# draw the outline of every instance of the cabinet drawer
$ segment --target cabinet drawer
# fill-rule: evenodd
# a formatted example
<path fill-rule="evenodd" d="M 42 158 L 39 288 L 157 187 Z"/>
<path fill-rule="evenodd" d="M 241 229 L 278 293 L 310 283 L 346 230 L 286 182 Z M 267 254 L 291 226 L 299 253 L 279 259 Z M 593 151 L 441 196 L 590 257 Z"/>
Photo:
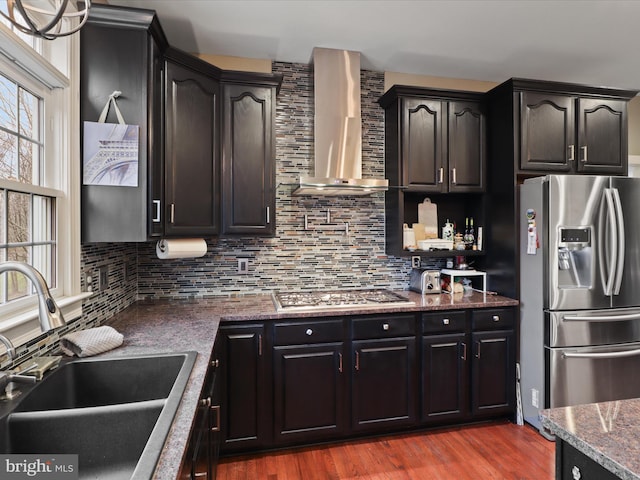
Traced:
<path fill-rule="evenodd" d="M 557 444 L 556 449 L 560 449 L 561 453 L 561 475 L 556 478 L 561 480 L 572 480 L 576 479 L 587 480 L 614 480 L 620 478 L 564 441 L 559 444 Z"/>
<path fill-rule="evenodd" d="M 454 332 L 465 331 L 466 325 L 466 313 L 463 311 L 457 311 L 453 312 L 442 312 L 426 313 L 422 315 L 422 329 L 423 333 L 443 332 Z"/>
<path fill-rule="evenodd" d="M 483 330 L 500 329 L 513 328 L 515 323 L 515 313 L 514 309 L 481 309 L 472 312 L 472 328 L 475 330 Z"/>
<path fill-rule="evenodd" d="M 277 323 L 274 327 L 274 345 L 304 344 L 319 343 L 342 341 L 343 333 L 343 324 L 342 320 L 335 320 L 329 321 L 326 320 L 322 321 L 313 321 L 295 322 Z"/>
<path fill-rule="evenodd" d="M 415 335 L 415 317 L 412 315 L 397 315 L 393 316 L 380 316 L 358 319 L 354 319 L 352 325 L 353 339 L 391 338 L 396 337 L 411 336 Z"/>

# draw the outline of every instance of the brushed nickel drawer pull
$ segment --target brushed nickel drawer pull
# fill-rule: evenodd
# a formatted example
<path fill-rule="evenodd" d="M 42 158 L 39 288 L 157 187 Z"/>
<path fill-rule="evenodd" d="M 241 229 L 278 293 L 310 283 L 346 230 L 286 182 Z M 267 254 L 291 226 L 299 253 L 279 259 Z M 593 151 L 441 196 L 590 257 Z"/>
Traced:
<path fill-rule="evenodd" d="M 313 334 L 313 330 L 310 328 L 308 328 L 305 333 L 306 333 L 307 336 L 311 336 Z"/>
<path fill-rule="evenodd" d="M 568 161 L 574 161 L 575 151 L 575 147 L 572 143 L 572 145 L 569 145 L 570 155 L 568 159 Z"/>
<path fill-rule="evenodd" d="M 360 358 L 359 351 L 356 351 L 356 355 L 355 370 L 358 371 L 360 370 Z"/>
<path fill-rule="evenodd" d="M 583 150 L 583 158 L 580 160 L 584 163 L 588 162 L 587 161 L 587 146 L 581 146 L 583 147 L 579 147 Z"/>
<path fill-rule="evenodd" d="M 466 361 L 467 359 L 467 346 L 465 342 L 462 342 L 461 344 L 463 347 L 463 352 L 462 359 Z"/>
<path fill-rule="evenodd" d="M 388 331 L 390 327 L 391 326 L 387 323 L 385 323 L 382 325 L 382 329 L 385 331 Z"/>
<path fill-rule="evenodd" d="M 444 321 L 442 321 L 444 325 L 449 325 L 450 323 L 450 319 L 446 318 L 444 319 L 442 320 Z"/>
<path fill-rule="evenodd" d="M 200 406 L 204 407 L 208 407 L 207 408 L 211 406 L 211 397 L 206 397 L 208 398 L 201 399 L 200 402 Z"/>
<path fill-rule="evenodd" d="M 160 222 L 161 218 L 161 205 L 160 200 L 153 200 L 152 202 L 155 208 L 155 214 L 152 220 L 155 224 L 156 223 Z"/>
<path fill-rule="evenodd" d="M 216 359 L 211 362 L 211 367 L 216 368 L 218 368 L 220 364 L 219 359 Z"/>
<path fill-rule="evenodd" d="M 343 358 L 342 353 L 339 353 L 339 369 L 338 369 L 341 374 L 343 371 Z"/>
<path fill-rule="evenodd" d="M 442 184 L 444 180 L 444 170 L 442 166 L 439 170 L 439 179 L 438 183 Z"/>
<path fill-rule="evenodd" d="M 258 337 L 258 355 L 261 356 L 262 356 L 262 349 L 263 351 L 262 344 L 262 334 L 259 334 Z"/>
<path fill-rule="evenodd" d="M 496 322 L 500 321 L 500 316 L 498 315 L 494 315 L 492 318 L 493 321 Z"/>
<path fill-rule="evenodd" d="M 455 166 L 452 170 L 452 184 L 457 184 L 457 179 L 456 170 Z"/>

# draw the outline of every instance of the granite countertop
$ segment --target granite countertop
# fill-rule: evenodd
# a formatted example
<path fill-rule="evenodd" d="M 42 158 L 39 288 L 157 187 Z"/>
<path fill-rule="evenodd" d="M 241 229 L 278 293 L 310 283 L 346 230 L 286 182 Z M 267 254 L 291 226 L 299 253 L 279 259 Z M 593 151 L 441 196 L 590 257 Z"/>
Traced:
<path fill-rule="evenodd" d="M 558 437 L 565 441 L 605 468 L 624 480 L 640 480 L 640 437 L 637 432 L 640 421 L 640 399 L 631 399 L 542 410 L 542 424 Z"/>
<path fill-rule="evenodd" d="M 518 301 L 504 297 L 479 293 L 422 295 L 412 292 L 404 291 L 399 293 L 414 302 L 416 306 L 387 307 L 308 312 L 277 313 L 270 295 L 252 295 L 232 297 L 216 297 L 204 299 L 167 299 L 138 301 L 106 322 L 123 334 L 125 339 L 122 347 L 103 354 L 108 357 L 191 351 L 196 351 L 198 355 L 154 475 L 154 480 L 173 480 L 177 478 L 188 440 L 220 321 L 255 321 L 290 318 L 344 316 L 344 315 L 480 308 L 497 308 L 518 305 Z"/>

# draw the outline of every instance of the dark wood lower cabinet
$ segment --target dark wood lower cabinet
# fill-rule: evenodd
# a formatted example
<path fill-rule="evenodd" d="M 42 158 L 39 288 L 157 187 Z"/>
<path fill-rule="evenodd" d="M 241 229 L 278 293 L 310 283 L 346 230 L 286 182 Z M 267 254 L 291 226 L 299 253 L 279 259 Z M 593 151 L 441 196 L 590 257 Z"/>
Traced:
<path fill-rule="evenodd" d="M 514 330 L 502 331 L 477 332 L 472 334 L 473 356 L 471 369 L 472 373 L 472 414 L 477 416 L 482 415 L 494 415 L 512 412 L 514 405 L 515 377 L 515 361 Z"/>
<path fill-rule="evenodd" d="M 587 456 L 563 440 L 556 438 L 556 480 L 619 480 L 619 477 L 603 467 Z"/>
<path fill-rule="evenodd" d="M 221 324 L 216 343 L 219 352 L 221 383 L 221 453 L 228 454 L 341 439 L 352 436 L 513 415 L 515 400 L 515 313 L 513 309 L 459 310 L 416 313 L 377 314 L 330 318 L 314 317 L 261 322 L 230 322 Z"/>
<path fill-rule="evenodd" d="M 250 324 L 248 325 L 222 326 L 219 331 L 221 352 L 223 360 L 220 368 L 222 375 L 222 449 L 227 452 L 255 448 L 261 448 L 268 444 L 269 426 L 271 422 L 270 407 L 267 385 L 271 378 L 267 376 L 266 360 L 264 345 L 264 324 Z"/>
<path fill-rule="evenodd" d="M 416 354 L 415 337 L 408 338 L 358 341 L 353 342 L 352 401 L 352 430 L 359 431 L 377 429 L 410 424 L 416 421 L 415 409 L 417 393 L 416 382 Z"/>
<path fill-rule="evenodd" d="M 344 371 L 344 348 L 343 343 L 274 347 L 273 352 L 274 398 L 274 441 L 286 443 L 298 441 L 313 441 L 338 436 L 344 433 L 345 412 L 344 405 L 345 392 Z"/>
<path fill-rule="evenodd" d="M 464 333 L 449 334 L 426 336 L 422 338 L 422 419 L 427 422 L 436 422 L 455 421 L 465 419 L 469 414 L 469 398 L 468 387 L 469 383 L 468 336 Z"/>

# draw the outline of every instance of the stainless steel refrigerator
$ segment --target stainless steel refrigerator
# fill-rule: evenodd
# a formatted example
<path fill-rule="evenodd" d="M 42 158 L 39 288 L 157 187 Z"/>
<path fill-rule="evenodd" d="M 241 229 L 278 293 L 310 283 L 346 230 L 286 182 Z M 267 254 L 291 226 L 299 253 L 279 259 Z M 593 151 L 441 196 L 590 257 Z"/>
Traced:
<path fill-rule="evenodd" d="M 520 345 L 520 381 L 524 419 L 548 436 L 539 423 L 540 409 L 640 397 L 640 179 L 624 177 L 556 175 L 527 179 L 520 187 L 520 298 L 521 302 Z"/>

